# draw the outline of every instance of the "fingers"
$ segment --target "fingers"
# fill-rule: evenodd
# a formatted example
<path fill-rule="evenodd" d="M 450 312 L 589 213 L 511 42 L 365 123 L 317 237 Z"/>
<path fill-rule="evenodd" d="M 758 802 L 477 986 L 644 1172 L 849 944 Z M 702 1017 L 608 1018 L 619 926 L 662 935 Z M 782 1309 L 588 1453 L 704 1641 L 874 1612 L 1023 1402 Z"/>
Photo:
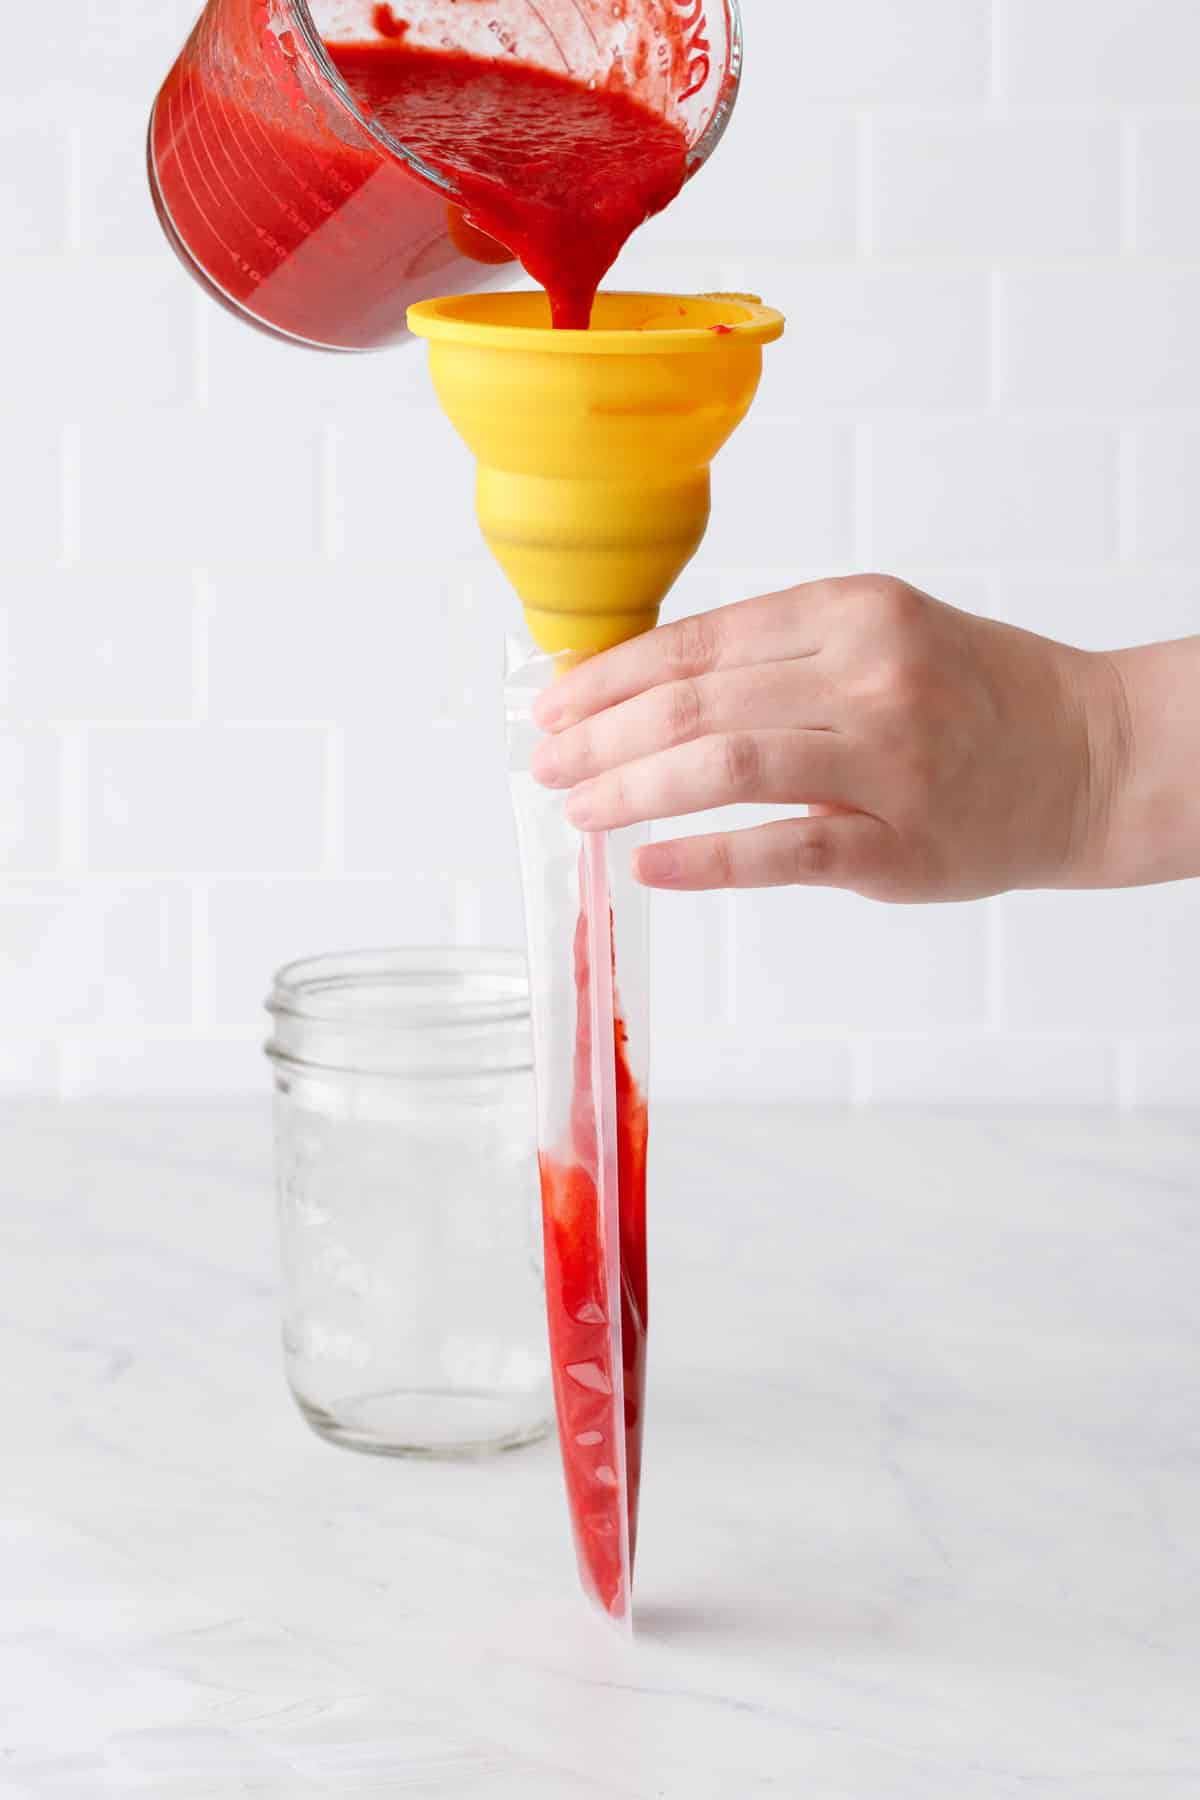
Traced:
<path fill-rule="evenodd" d="M 536 722 L 546 731 L 557 731 L 663 683 L 705 675 L 722 668 L 751 666 L 817 654 L 821 644 L 823 623 L 848 584 L 843 581 L 825 581 L 746 601 L 660 628 L 576 666 L 542 696 L 534 708 Z"/>
<path fill-rule="evenodd" d="M 834 702 L 827 680 L 817 672 L 813 659 L 801 659 L 750 669 L 738 669 L 668 682 L 542 741 L 533 758 L 532 773 L 545 787 L 568 788 L 634 760 L 704 737 L 742 730 L 785 729 L 829 730 Z"/>
<path fill-rule="evenodd" d="M 815 802 L 837 805 L 853 804 L 848 793 L 852 772 L 847 741 L 833 732 L 771 730 L 714 735 L 633 761 L 576 787 L 567 801 L 567 816 L 578 829 L 589 831 L 611 830 L 658 818 L 682 816 L 741 802 L 800 804 Z"/>
<path fill-rule="evenodd" d="M 886 824 L 863 814 L 841 814 L 822 818 L 789 820 L 748 830 L 648 846 L 635 854 L 634 876 L 646 887 L 679 891 L 770 888 L 796 885 L 841 888 L 867 894 L 886 891 L 895 844 Z"/>

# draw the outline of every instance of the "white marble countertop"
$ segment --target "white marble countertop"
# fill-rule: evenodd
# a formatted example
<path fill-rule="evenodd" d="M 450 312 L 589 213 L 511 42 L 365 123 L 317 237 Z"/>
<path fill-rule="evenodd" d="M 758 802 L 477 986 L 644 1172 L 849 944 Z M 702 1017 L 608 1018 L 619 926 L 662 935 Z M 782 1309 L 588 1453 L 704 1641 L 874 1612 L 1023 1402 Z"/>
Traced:
<path fill-rule="evenodd" d="M 549 1444 L 477 1466 L 394 1463 L 335 1451 L 308 1434 L 285 1393 L 277 1350 L 268 1114 L 264 1107 L 33 1107 L 6 1108 L 0 1244 L 0 1795 L 63 1800 L 406 1795 L 488 1800 L 743 1800 L 758 1793 L 863 1800 L 1073 1796 L 1152 1800 L 1200 1793 L 1200 1121 L 660 1110 L 654 1155 L 654 1338 L 637 1643 L 627 1647 L 577 1600 L 555 1449 Z"/>

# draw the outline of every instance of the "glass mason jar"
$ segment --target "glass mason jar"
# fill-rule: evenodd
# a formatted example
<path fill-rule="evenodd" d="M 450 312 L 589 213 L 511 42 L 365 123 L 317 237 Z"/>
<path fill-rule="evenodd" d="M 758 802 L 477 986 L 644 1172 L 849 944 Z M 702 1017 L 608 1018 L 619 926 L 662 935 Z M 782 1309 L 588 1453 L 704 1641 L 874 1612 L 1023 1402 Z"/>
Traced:
<path fill-rule="evenodd" d="M 472 291 L 512 272 L 510 253 L 467 221 L 452 176 L 429 166 L 358 106 L 327 48 L 402 38 L 408 48 L 455 49 L 485 59 L 511 59 L 598 86 L 618 77 L 663 116 L 681 125 L 690 147 L 689 174 L 702 167 L 723 133 L 736 97 L 743 55 L 737 0 L 524 0 L 491 0 L 487 6 L 431 0 L 209 0 L 156 98 L 148 131 L 148 172 L 154 204 L 165 234 L 191 274 L 231 311 L 272 334 L 325 350 L 378 348 L 404 336 L 407 307 L 417 300 Z"/>
<path fill-rule="evenodd" d="M 523 959 L 516 953 L 453 950 L 349 953 L 295 963 L 278 973 L 268 1007 L 275 1025 L 267 1050 L 275 1069 L 276 1169 L 283 1268 L 283 1343 L 288 1381 L 304 1418 L 321 1435 L 344 1446 L 386 1454 L 461 1455 L 515 1447 L 543 1436 L 551 1416 L 542 1262 L 528 986 Z"/>

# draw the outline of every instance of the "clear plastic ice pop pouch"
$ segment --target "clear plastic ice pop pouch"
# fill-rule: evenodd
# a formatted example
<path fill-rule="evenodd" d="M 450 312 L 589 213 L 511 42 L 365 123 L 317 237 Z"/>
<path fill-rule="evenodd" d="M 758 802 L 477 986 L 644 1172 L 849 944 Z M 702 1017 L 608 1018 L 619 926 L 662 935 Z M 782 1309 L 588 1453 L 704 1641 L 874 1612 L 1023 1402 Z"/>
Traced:
<path fill-rule="evenodd" d="M 540 788 L 528 771 L 539 734 L 532 720 L 532 704 L 556 677 L 556 662 L 523 643 L 510 643 L 507 700 L 512 785 L 521 851 L 528 932 L 539 1120 L 539 1145 L 549 1337 L 560 1444 L 580 1578 L 589 1597 L 620 1628 L 632 1630 L 632 1590 L 642 1458 L 648 1313 L 646 1231 L 648 1019 L 648 895 L 631 877 L 632 851 L 647 833 L 580 834 L 567 821 L 564 795 Z"/>

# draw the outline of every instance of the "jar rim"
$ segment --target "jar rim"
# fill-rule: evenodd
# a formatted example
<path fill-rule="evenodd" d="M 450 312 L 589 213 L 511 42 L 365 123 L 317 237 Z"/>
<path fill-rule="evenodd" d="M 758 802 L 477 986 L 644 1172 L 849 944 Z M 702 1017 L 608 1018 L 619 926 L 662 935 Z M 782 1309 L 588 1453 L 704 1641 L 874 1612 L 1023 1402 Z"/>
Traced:
<path fill-rule="evenodd" d="M 266 1053 L 278 1070 L 375 1080 L 492 1076 L 529 1070 L 532 1056 L 529 986 L 524 955 L 514 950 L 445 948 L 359 950 L 326 954 L 293 962 L 278 970 L 266 1007 L 274 1022 Z"/>
<path fill-rule="evenodd" d="M 394 1030 L 473 1029 L 525 1023 L 530 1017 L 529 987 L 525 955 L 517 950 L 449 948 L 381 948 L 327 953 L 294 961 L 277 970 L 265 1009 L 274 1017 L 288 1017 L 307 1023 Z"/>

